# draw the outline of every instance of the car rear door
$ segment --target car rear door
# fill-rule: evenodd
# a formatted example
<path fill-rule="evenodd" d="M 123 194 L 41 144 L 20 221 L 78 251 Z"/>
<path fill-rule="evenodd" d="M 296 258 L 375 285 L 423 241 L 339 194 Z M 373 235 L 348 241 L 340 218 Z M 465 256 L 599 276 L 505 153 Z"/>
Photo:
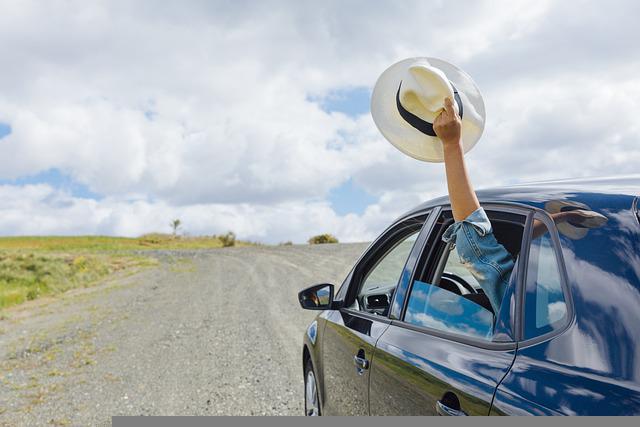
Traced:
<path fill-rule="evenodd" d="M 370 382 L 370 415 L 488 415 L 496 387 L 509 370 L 515 358 L 512 317 L 516 301 L 514 291 L 520 269 L 517 261 L 501 307 L 495 317 L 485 308 L 460 294 L 479 292 L 469 283 L 473 280 L 465 275 L 456 253 L 441 241 L 442 232 L 452 221 L 450 213 L 445 211 L 440 215 L 420 257 L 415 273 L 406 283 L 407 289 L 396 292 L 397 296 L 407 295 L 403 301 L 393 301 L 396 310 L 390 313 L 391 322 L 378 340 L 371 365 Z M 487 212 L 493 223 L 507 239 L 520 231 L 519 242 L 504 242 L 505 246 L 521 248 L 523 231 L 530 216 L 526 211 L 504 208 L 496 208 Z M 516 259 L 520 249 L 515 249 L 515 255 Z"/>
<path fill-rule="evenodd" d="M 556 227 L 548 215 L 536 213 L 536 219 L 547 226 L 545 231 L 539 227 L 535 239 L 531 239 L 528 256 L 526 278 L 521 285 L 523 289 L 517 356 L 512 368 L 500 384 L 494 398 L 491 415 L 524 415 L 637 416 L 640 412 L 639 361 L 640 335 L 637 330 L 640 319 L 640 260 L 632 255 L 640 254 L 640 230 L 632 212 L 623 200 L 617 213 L 609 198 L 597 197 L 604 206 L 595 209 L 608 215 L 607 225 L 590 229 Z"/>
<path fill-rule="evenodd" d="M 323 373 L 323 389 L 320 393 L 323 397 L 323 415 L 369 415 L 368 394 L 370 363 L 377 340 L 390 323 L 388 316 L 388 303 L 399 281 L 406 280 L 415 265 L 419 251 L 415 249 L 424 243 L 425 235 L 420 231 L 431 226 L 433 221 L 425 223 L 428 214 L 419 214 L 398 222 L 382 235 L 366 252 L 355 266 L 347 282 L 335 297 L 342 300 L 340 310 L 328 310 L 323 314 L 326 320 L 323 335 L 322 365 Z"/>

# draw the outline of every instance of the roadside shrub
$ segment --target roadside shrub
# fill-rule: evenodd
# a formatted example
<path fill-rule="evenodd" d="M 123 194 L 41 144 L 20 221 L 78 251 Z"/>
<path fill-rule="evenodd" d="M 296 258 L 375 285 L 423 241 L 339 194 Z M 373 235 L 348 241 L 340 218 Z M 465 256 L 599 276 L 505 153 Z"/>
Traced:
<path fill-rule="evenodd" d="M 294 244 L 290 241 L 287 241 L 279 243 L 280 246 L 290 246 Z"/>
<path fill-rule="evenodd" d="M 230 247 L 235 246 L 236 242 L 236 235 L 231 230 L 224 235 L 219 235 L 218 238 L 221 242 L 223 246 L 224 247 Z"/>
<path fill-rule="evenodd" d="M 318 244 L 337 243 L 339 242 L 337 238 L 331 234 L 325 233 L 326 234 L 322 234 L 311 237 L 308 241 L 309 244 Z"/>

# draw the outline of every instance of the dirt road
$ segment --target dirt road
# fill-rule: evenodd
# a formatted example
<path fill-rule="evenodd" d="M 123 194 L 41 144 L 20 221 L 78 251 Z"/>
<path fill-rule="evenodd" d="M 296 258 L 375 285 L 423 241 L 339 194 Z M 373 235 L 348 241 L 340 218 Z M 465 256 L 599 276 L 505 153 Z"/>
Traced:
<path fill-rule="evenodd" d="M 303 411 L 303 387 L 301 369 L 301 343 L 303 332 L 315 313 L 301 310 L 297 302 L 297 292 L 304 287 L 319 282 L 340 283 L 366 245 L 362 244 L 234 248 L 193 252 L 157 252 L 160 265 L 126 277 L 119 277 L 93 288 L 67 294 L 49 301 L 36 301 L 5 313 L 0 323 L 0 425 L 110 425 L 111 415 L 300 415 Z"/>

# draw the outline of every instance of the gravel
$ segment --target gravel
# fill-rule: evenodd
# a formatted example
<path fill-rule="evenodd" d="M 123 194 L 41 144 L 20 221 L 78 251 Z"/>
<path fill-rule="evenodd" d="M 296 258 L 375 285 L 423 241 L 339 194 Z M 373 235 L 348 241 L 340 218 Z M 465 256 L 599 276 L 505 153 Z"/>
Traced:
<path fill-rule="evenodd" d="M 366 246 L 362 244 L 231 248 L 201 251 L 161 251 L 150 253 L 159 260 L 159 265 L 128 276 L 117 277 L 96 287 L 70 292 L 58 298 L 32 302 L 6 312 L 0 323 L 0 425 L 110 425 L 113 415 L 301 415 L 303 411 L 303 385 L 301 359 L 301 342 L 305 329 L 316 313 L 299 309 L 297 291 L 312 284 L 328 281 L 339 285 Z"/>

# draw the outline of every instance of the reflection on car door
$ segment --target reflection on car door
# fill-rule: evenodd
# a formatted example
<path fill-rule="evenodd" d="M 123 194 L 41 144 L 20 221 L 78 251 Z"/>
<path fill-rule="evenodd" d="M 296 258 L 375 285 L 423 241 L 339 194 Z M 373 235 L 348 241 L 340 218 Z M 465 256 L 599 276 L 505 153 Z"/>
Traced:
<path fill-rule="evenodd" d="M 391 322 L 379 302 L 390 300 L 390 294 L 401 277 L 408 277 L 404 270 L 412 270 L 417 256 L 413 251 L 422 241 L 419 234 L 425 219 L 424 215 L 418 218 L 413 218 L 392 228 L 373 244 L 354 269 L 353 276 L 342 309 L 325 311 L 326 321 L 323 336 L 323 366 L 324 390 L 323 415 L 369 415 L 368 392 L 370 366 L 376 342 Z"/>
<path fill-rule="evenodd" d="M 323 406 L 324 415 L 368 415 L 368 394 L 367 390 L 369 375 L 369 365 L 377 339 L 388 325 L 384 318 L 373 320 L 365 318 L 347 310 L 336 310 L 328 313 L 324 336 L 324 382 L 326 399 Z"/>

